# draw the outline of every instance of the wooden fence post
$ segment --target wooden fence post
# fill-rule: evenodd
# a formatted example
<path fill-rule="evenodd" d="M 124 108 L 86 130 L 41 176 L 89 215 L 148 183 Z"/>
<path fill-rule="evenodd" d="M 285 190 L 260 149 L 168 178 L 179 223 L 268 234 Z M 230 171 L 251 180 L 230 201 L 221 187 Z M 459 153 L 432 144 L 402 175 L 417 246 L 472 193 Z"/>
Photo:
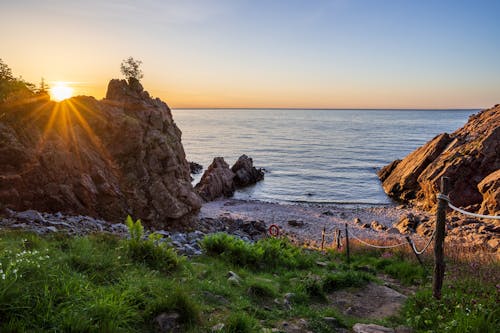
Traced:
<path fill-rule="evenodd" d="M 446 226 L 446 209 L 449 203 L 445 200 L 439 197 L 436 216 L 435 235 L 434 253 L 435 261 L 433 280 L 433 297 L 437 299 L 441 299 L 441 291 L 443 283 L 445 267 L 444 256 L 445 224 Z M 449 181 L 448 177 L 441 177 L 441 194 L 448 195 L 449 191 Z"/>
<path fill-rule="evenodd" d="M 326 231 L 326 227 L 324 226 L 322 230 L 322 238 L 321 247 L 321 251 L 324 251 L 325 237 Z"/>
<path fill-rule="evenodd" d="M 348 225 L 349 224 L 345 223 L 345 227 L 346 241 L 346 248 L 347 264 L 350 264 L 350 255 L 349 242 Z"/>

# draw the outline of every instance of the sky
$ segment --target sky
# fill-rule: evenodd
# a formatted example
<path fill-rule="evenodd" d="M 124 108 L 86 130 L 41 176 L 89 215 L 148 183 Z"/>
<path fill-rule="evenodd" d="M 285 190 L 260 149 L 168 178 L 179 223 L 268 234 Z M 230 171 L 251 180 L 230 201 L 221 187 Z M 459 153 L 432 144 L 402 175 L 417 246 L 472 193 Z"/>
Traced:
<path fill-rule="evenodd" d="M 42 76 L 50 84 L 60 81 L 70 82 L 76 93 L 103 98 L 109 79 L 121 78 L 120 61 L 130 56 L 142 61 L 143 85 L 153 96 L 162 98 L 172 108 L 217 107 L 258 108 L 485 108 L 500 102 L 500 1 L 470 0 L 291 0 L 284 1 L 242 0 L 81 0 L 0 0 L 0 58 L 12 68 L 14 74 L 37 84 Z"/>

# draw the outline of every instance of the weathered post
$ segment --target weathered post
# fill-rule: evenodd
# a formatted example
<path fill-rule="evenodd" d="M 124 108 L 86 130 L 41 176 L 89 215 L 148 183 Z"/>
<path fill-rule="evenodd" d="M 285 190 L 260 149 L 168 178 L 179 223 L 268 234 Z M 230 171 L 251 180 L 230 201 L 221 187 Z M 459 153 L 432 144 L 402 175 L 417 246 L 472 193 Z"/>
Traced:
<path fill-rule="evenodd" d="M 336 238 L 337 244 L 337 250 L 340 250 L 342 246 L 341 245 L 341 231 L 339 228 L 337 231 L 336 229 L 336 234 L 337 234 Z"/>
<path fill-rule="evenodd" d="M 350 264 L 350 257 L 349 240 L 348 227 L 347 223 L 345 223 L 345 227 L 346 243 L 346 250 L 347 264 Z"/>
<path fill-rule="evenodd" d="M 433 297 L 437 299 L 441 299 L 441 291 L 443 283 L 445 269 L 444 254 L 445 227 L 446 221 L 446 210 L 448 203 L 444 198 L 438 198 L 438 203 L 436 216 L 435 235 L 434 253 L 435 261 L 433 280 Z M 449 192 L 449 181 L 448 177 L 441 177 L 441 194 L 447 196 Z"/>
<path fill-rule="evenodd" d="M 324 251 L 325 235 L 326 231 L 326 227 L 324 225 L 322 232 L 322 238 L 321 247 L 321 251 Z"/>

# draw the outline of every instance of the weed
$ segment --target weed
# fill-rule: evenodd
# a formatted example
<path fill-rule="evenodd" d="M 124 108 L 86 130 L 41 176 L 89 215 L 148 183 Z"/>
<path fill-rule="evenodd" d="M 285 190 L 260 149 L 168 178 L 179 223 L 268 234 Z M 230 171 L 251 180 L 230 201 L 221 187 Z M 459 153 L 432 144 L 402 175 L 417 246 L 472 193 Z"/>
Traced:
<path fill-rule="evenodd" d="M 250 282 L 247 290 L 247 294 L 252 297 L 259 299 L 267 298 L 267 299 L 276 297 L 277 293 L 276 289 L 275 288 L 270 282 L 266 282 L 257 280 Z"/>
<path fill-rule="evenodd" d="M 244 313 L 237 313 L 229 316 L 229 317 L 224 330 L 223 331 L 227 333 L 249 333 L 256 332 L 258 327 L 257 321 L 252 317 Z"/>
<path fill-rule="evenodd" d="M 130 238 L 124 242 L 124 246 L 129 257 L 136 262 L 144 264 L 153 269 L 163 272 L 168 272 L 179 266 L 180 259 L 172 248 L 168 247 L 166 243 L 160 242 L 156 234 L 152 234 L 149 238 L 144 239 L 144 229 L 139 219 L 134 223 L 132 219 L 129 215 L 126 220 L 126 223 L 129 230 Z"/>
<path fill-rule="evenodd" d="M 368 282 L 373 280 L 373 276 L 365 272 L 353 271 L 347 271 L 327 274 L 323 279 L 322 283 L 324 291 L 329 292 L 345 288 L 352 287 L 360 287 L 364 285 Z"/>
<path fill-rule="evenodd" d="M 307 254 L 300 248 L 292 245 L 288 240 L 271 238 L 263 239 L 253 244 L 247 243 L 242 240 L 224 233 L 217 234 L 208 236 L 203 239 L 202 246 L 207 254 L 212 256 L 219 255 L 230 263 L 249 267 L 255 269 L 270 270 L 278 268 L 300 269 L 313 266 L 314 260 L 313 256 Z"/>

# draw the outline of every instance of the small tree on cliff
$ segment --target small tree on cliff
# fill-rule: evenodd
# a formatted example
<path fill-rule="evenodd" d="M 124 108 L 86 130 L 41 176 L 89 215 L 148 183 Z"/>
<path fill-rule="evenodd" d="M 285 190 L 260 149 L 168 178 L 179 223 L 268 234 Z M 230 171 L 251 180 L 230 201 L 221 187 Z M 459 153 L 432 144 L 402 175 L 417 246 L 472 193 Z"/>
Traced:
<path fill-rule="evenodd" d="M 140 66 L 143 62 L 139 60 L 135 60 L 132 56 L 122 61 L 120 68 L 121 69 L 121 73 L 125 76 L 129 83 L 130 84 L 134 81 L 139 81 L 143 78 L 143 74 L 141 68 L 140 70 Z"/>

